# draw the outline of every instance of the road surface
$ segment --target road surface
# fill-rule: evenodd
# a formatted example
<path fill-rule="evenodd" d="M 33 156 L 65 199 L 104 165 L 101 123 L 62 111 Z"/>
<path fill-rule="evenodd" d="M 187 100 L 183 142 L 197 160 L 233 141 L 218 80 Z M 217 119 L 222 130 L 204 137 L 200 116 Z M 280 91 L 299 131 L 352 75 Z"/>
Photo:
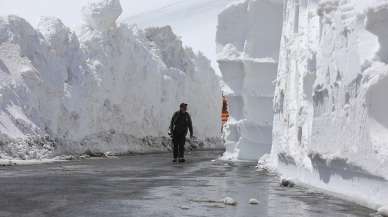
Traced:
<path fill-rule="evenodd" d="M 207 152 L 196 152 L 187 156 L 188 162 L 184 164 L 171 164 L 170 154 L 160 154 L 129 156 L 112 159 L 97 159 L 25 166 L 5 167 L 0 168 L 0 217 L 151 217 L 198 217 L 202 216 L 227 217 L 368 217 L 373 211 L 359 206 L 355 204 L 298 187 L 292 188 L 284 188 L 279 186 L 279 177 L 255 171 L 255 163 L 231 163 L 212 160 L 217 158 L 220 152 L 209 151 Z M 198 202 L 209 200 L 219 201 L 228 196 L 239 202 L 236 206 L 225 206 L 221 203 L 205 202 Z M 248 200 L 254 197 L 261 202 L 257 205 L 249 205 Z"/>

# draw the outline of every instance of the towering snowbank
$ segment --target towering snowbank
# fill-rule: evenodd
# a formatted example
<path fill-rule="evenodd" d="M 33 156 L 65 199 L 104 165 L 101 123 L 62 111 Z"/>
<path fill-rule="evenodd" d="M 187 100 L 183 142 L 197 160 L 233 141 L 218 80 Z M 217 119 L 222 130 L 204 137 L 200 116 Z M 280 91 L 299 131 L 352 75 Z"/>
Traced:
<path fill-rule="evenodd" d="M 326 0 L 324 1 L 286 1 L 281 48 L 274 106 L 275 113 L 273 135 L 273 146 L 270 161 L 271 165 L 283 175 L 311 185 L 337 193 L 374 208 L 388 204 L 387 196 L 388 192 L 388 90 L 387 41 L 388 1 Z"/>
<path fill-rule="evenodd" d="M 35 159 L 51 157 L 56 154 L 92 152 L 107 152 L 118 153 L 159 151 L 168 149 L 165 139 L 171 116 L 181 101 L 187 102 L 194 122 L 196 136 L 204 141 L 207 147 L 214 145 L 209 139 L 218 139 L 221 126 L 219 115 L 221 108 L 221 94 L 216 75 L 210 66 L 210 62 L 201 54 L 195 54 L 189 49 L 185 48 L 169 27 L 148 29 L 144 31 L 132 26 L 115 23 L 122 11 L 119 0 L 102 0 L 84 7 L 85 24 L 77 35 L 55 18 L 43 18 L 37 30 L 32 28 L 25 20 L 14 16 L 0 18 L 0 131 L 1 135 L 0 159 Z"/>
<path fill-rule="evenodd" d="M 229 105 L 230 119 L 223 130 L 227 148 L 224 158 L 229 159 L 255 160 L 265 154 L 270 152 L 272 141 L 272 126 L 273 118 L 272 101 L 275 89 L 273 82 L 276 78 L 278 63 L 278 58 L 282 25 L 282 5 L 281 1 L 269 0 L 250 0 L 242 3 L 234 4 L 229 7 L 220 14 L 218 19 L 217 40 L 218 63 L 226 86 L 224 91 Z"/>

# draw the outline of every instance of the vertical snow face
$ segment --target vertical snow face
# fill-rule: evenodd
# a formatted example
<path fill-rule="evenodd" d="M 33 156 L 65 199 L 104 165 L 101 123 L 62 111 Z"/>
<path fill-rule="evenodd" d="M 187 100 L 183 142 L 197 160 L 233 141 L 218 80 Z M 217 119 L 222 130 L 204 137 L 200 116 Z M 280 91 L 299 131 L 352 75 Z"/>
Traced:
<path fill-rule="evenodd" d="M 160 151 L 169 149 L 166 136 L 171 116 L 178 108 L 180 102 L 188 102 L 195 128 L 195 135 L 204 142 L 205 147 L 214 147 L 220 134 L 221 91 L 215 74 L 208 59 L 201 54 L 195 54 L 189 48 L 185 48 L 170 27 L 148 29 L 144 31 L 127 25 L 115 23 L 121 12 L 120 2 L 115 0 L 104 0 L 87 5 L 84 9 L 86 23 L 77 35 L 56 18 L 42 18 L 37 30 L 32 28 L 25 20 L 14 16 L 0 18 L 0 147 L 0 159 L 34 159 L 46 158 L 61 154 L 79 154 L 87 151 L 120 153 Z"/>
<path fill-rule="evenodd" d="M 270 152 L 272 141 L 272 126 L 273 118 L 272 101 L 274 94 L 275 88 L 273 83 L 276 78 L 278 63 L 278 59 L 282 26 L 282 5 L 281 1 L 268 0 L 250 0 L 242 3 L 234 4 L 223 11 L 218 17 L 217 41 L 218 63 L 223 76 L 223 80 L 226 85 L 224 89 L 224 93 L 228 101 L 229 106 L 230 118 L 224 129 L 224 136 L 227 148 L 224 158 L 234 160 L 238 159 L 247 160 L 254 160 Z"/>
<path fill-rule="evenodd" d="M 283 175 L 317 187 L 341 194 L 373 208 L 377 208 L 387 203 L 386 196 L 388 192 L 388 126 L 387 115 L 388 71 L 386 51 L 388 1 L 371 1 L 367 4 L 354 0 L 340 0 L 310 1 L 298 0 L 296 1 L 285 1 L 285 12 L 277 82 L 274 103 L 274 118 L 273 141 L 270 164 Z"/>

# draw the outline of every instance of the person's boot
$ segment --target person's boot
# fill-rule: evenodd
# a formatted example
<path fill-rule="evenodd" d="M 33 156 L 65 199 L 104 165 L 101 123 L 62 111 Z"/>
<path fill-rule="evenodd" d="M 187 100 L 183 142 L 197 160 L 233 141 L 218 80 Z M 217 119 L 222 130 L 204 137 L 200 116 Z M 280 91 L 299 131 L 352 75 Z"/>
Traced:
<path fill-rule="evenodd" d="M 177 159 L 175 158 L 171 161 L 174 163 L 178 162 L 177 161 Z"/>
<path fill-rule="evenodd" d="M 187 161 L 183 158 L 182 158 L 178 160 L 180 161 L 178 162 L 183 163 Z"/>

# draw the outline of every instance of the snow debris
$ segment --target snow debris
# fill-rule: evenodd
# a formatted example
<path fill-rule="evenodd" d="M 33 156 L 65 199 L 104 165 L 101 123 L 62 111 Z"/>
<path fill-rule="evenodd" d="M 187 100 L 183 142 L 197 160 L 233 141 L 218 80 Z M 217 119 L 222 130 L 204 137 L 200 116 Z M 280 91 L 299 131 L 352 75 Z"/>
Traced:
<path fill-rule="evenodd" d="M 202 199 L 198 199 L 190 200 L 193 202 L 202 203 L 217 204 L 223 206 L 221 205 L 236 206 L 237 204 L 237 200 L 236 202 L 233 198 L 229 197 L 226 197 L 221 200 L 216 200 Z M 220 208 L 219 206 L 218 208 Z"/>
<path fill-rule="evenodd" d="M 230 197 L 226 197 L 222 200 L 225 205 L 234 206 L 238 205 L 237 204 L 237 200 L 236 202 L 234 199 Z"/>
<path fill-rule="evenodd" d="M 109 152 L 105 152 L 104 155 L 104 157 L 109 158 L 114 158 L 115 156 L 113 153 L 108 151 Z"/>
<path fill-rule="evenodd" d="M 180 209 L 185 210 L 189 210 L 190 208 L 190 207 L 183 205 L 179 207 Z"/>
<path fill-rule="evenodd" d="M 257 199 L 252 198 L 249 200 L 249 204 L 254 205 L 256 205 L 260 203 Z"/>
<path fill-rule="evenodd" d="M 265 154 L 259 159 L 256 167 L 256 171 L 261 172 L 259 171 L 269 172 L 273 172 L 277 170 L 270 165 L 274 165 L 271 162 L 272 158 L 271 158 L 270 154 Z"/>
<path fill-rule="evenodd" d="M 82 160 L 86 159 L 90 159 L 91 157 L 92 156 L 85 154 L 83 154 L 79 156 L 79 159 L 84 159 Z"/>

